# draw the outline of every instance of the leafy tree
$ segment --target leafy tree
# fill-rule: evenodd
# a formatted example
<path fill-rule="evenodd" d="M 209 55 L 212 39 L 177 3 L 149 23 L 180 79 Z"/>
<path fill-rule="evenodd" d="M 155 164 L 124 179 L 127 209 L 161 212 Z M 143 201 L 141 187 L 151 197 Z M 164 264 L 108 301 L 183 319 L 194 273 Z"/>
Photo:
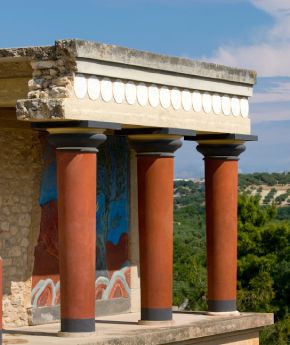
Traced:
<path fill-rule="evenodd" d="M 277 214 L 276 219 L 279 220 L 290 220 L 290 207 L 288 206 L 283 206 L 285 207 L 281 207 L 277 208 Z"/>
<path fill-rule="evenodd" d="M 238 309 L 242 311 L 265 312 L 274 312 L 276 323 L 261 333 L 261 345 L 283 345 L 290 344 L 290 222 L 286 221 L 290 218 L 290 207 L 281 207 L 276 209 L 274 205 L 260 206 L 258 197 L 250 196 L 245 194 L 239 195 L 238 206 Z M 193 183 L 189 186 L 188 181 L 181 186 L 186 189 L 175 199 L 174 272 L 174 303 L 179 305 L 187 301 L 187 309 L 194 310 L 204 310 L 206 306 L 205 298 L 206 290 L 206 255 L 205 236 L 204 191 L 200 184 Z M 273 175 L 270 180 L 265 174 L 251 174 L 246 183 L 250 180 L 256 181 L 256 185 L 262 184 L 268 179 L 269 184 L 273 180 L 286 183 L 290 180 L 290 172 L 281 177 L 280 174 Z M 276 191 L 273 187 L 270 194 L 274 195 Z"/>
<path fill-rule="evenodd" d="M 239 310 L 244 311 L 267 312 L 274 312 L 278 322 L 274 327 L 264 330 L 261 343 L 265 345 L 286 344 L 290 344 L 290 335 L 289 328 L 284 321 L 289 318 L 288 311 L 290 304 L 290 224 L 287 222 L 279 222 L 274 219 L 276 214 L 274 206 L 260 206 L 257 198 L 243 195 L 239 197 L 239 225 L 238 256 L 238 302 Z"/>
<path fill-rule="evenodd" d="M 204 191 L 199 184 L 188 181 L 181 186 L 187 190 L 175 198 L 174 229 L 174 284 L 173 291 L 174 305 L 180 305 L 185 304 L 186 309 L 195 310 L 206 310 L 206 267 L 205 259 L 206 255 L 205 244 L 205 228 Z M 180 181 L 175 181 L 175 190 L 180 189 Z"/>
<path fill-rule="evenodd" d="M 275 198 L 275 203 L 279 205 L 287 199 L 289 195 L 287 194 L 289 193 L 284 193 L 282 194 L 281 194 Z"/>

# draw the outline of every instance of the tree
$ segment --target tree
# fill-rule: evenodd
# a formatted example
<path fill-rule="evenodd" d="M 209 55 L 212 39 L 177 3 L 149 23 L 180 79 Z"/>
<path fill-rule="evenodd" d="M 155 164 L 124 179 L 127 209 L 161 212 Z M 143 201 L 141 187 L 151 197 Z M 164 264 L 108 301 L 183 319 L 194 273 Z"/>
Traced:
<path fill-rule="evenodd" d="M 261 345 L 283 345 L 290 344 L 290 222 L 277 219 L 277 210 L 274 205 L 260 206 L 258 197 L 241 194 L 238 200 L 238 309 L 242 311 L 265 312 L 274 312 L 276 323 L 262 332 L 261 337 Z M 187 299 L 187 309 L 194 310 L 203 310 L 207 307 L 205 302 L 206 288 L 206 258 L 204 200 L 204 196 L 201 192 L 185 196 L 193 198 L 187 205 L 183 203 L 182 195 L 179 200 L 179 207 L 175 208 L 174 262 L 174 303 L 179 305 Z"/>
<path fill-rule="evenodd" d="M 290 329 L 284 321 L 289 320 L 288 311 L 290 304 L 290 223 L 274 221 L 276 213 L 274 206 L 260 206 L 257 198 L 243 195 L 239 197 L 238 211 L 239 209 L 238 272 L 238 307 L 240 311 L 269 312 L 274 312 L 277 321 L 276 325 L 264 331 L 261 339 L 261 344 L 270 345 L 278 345 L 289 344 L 290 340 Z"/>
<path fill-rule="evenodd" d="M 174 226 L 174 279 L 173 296 L 174 304 L 179 306 L 183 304 L 186 309 L 193 310 L 206 310 L 206 264 L 205 235 L 205 225 L 204 192 L 199 186 L 191 183 L 185 183 L 182 188 L 190 188 L 191 195 L 185 194 L 175 199 Z M 177 188 L 181 188 L 179 183 Z"/>

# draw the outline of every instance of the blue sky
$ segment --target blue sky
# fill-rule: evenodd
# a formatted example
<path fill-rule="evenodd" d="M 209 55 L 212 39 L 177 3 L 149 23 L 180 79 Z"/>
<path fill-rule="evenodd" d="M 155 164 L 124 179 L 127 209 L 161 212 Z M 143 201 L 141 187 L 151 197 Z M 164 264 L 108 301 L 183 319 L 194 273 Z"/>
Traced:
<path fill-rule="evenodd" d="M 290 170 L 290 0 L 81 0 L 52 0 L 48 1 L 22 0 L 12 0 L 1 3 L 0 22 L 0 47 L 13 47 L 35 45 L 52 45 L 55 39 L 72 38 L 87 39 L 161 53 L 209 61 L 256 70 L 259 76 L 250 110 L 254 134 L 259 134 L 260 142 L 248 144 L 248 149 L 241 157 L 240 166 L 241 172 L 262 171 L 279 171 Z M 202 158 L 196 151 L 193 143 L 185 143 L 184 147 L 176 154 L 176 177 L 189 177 L 203 174 L 203 165 Z M 188 159 L 192 154 L 192 160 Z"/>

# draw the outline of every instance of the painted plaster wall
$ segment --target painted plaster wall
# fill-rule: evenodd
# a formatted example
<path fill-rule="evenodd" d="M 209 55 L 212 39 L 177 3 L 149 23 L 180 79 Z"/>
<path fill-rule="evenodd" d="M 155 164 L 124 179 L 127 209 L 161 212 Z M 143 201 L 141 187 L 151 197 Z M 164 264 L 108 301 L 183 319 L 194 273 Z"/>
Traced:
<path fill-rule="evenodd" d="M 129 205 L 129 160 L 128 145 L 125 138 L 109 137 L 106 143 L 102 145 L 98 154 L 97 199 L 97 243 L 96 282 L 96 300 L 108 300 L 121 297 L 130 298 L 130 266 L 128 258 Z M 42 143 L 43 148 L 44 166 L 42 175 L 39 202 L 41 209 L 40 233 L 35 251 L 35 262 L 33 271 L 31 304 L 34 308 L 52 306 L 60 304 L 58 260 L 57 197 L 55 151 L 47 142 L 44 137 Z"/>
<path fill-rule="evenodd" d="M 4 288 L 3 307 L 3 312 L 4 326 L 17 326 L 26 325 L 28 321 L 27 308 L 30 308 L 31 284 L 31 280 L 34 258 L 33 254 L 39 230 L 40 212 L 40 208 L 38 204 L 39 184 L 42 167 L 41 149 L 39 143 L 38 134 L 30 130 L 26 130 L 17 128 L 6 129 L 0 128 L 0 252 L 3 259 L 4 268 L 3 277 Z"/>

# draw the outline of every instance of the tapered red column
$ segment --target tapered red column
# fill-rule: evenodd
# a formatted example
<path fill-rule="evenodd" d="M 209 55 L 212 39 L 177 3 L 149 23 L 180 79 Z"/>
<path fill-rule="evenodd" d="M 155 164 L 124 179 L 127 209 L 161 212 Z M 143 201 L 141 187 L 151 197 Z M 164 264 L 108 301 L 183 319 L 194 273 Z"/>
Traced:
<path fill-rule="evenodd" d="M 180 140 L 164 140 L 162 141 L 135 142 L 133 146 L 138 152 L 137 160 L 138 168 L 138 203 L 139 225 L 140 268 L 141 290 L 141 323 L 159 321 L 168 321 L 172 320 L 172 292 L 173 270 L 173 193 L 174 163 L 173 152 L 182 145 Z"/>
<path fill-rule="evenodd" d="M 89 133 L 87 134 L 60 134 L 50 135 L 49 141 L 57 146 L 57 174 L 58 208 L 59 248 L 60 274 L 61 312 L 61 333 L 82 333 L 95 332 L 95 287 L 96 237 L 96 174 L 97 146 L 105 140 L 105 135 Z"/>
<path fill-rule="evenodd" d="M 245 150 L 245 146 L 240 144 L 236 145 L 199 145 L 196 149 L 205 156 L 205 181 L 206 203 L 206 225 L 207 247 L 208 285 L 208 311 L 213 313 L 220 312 L 236 312 L 237 265 L 237 205 L 238 183 L 238 155 Z"/>

